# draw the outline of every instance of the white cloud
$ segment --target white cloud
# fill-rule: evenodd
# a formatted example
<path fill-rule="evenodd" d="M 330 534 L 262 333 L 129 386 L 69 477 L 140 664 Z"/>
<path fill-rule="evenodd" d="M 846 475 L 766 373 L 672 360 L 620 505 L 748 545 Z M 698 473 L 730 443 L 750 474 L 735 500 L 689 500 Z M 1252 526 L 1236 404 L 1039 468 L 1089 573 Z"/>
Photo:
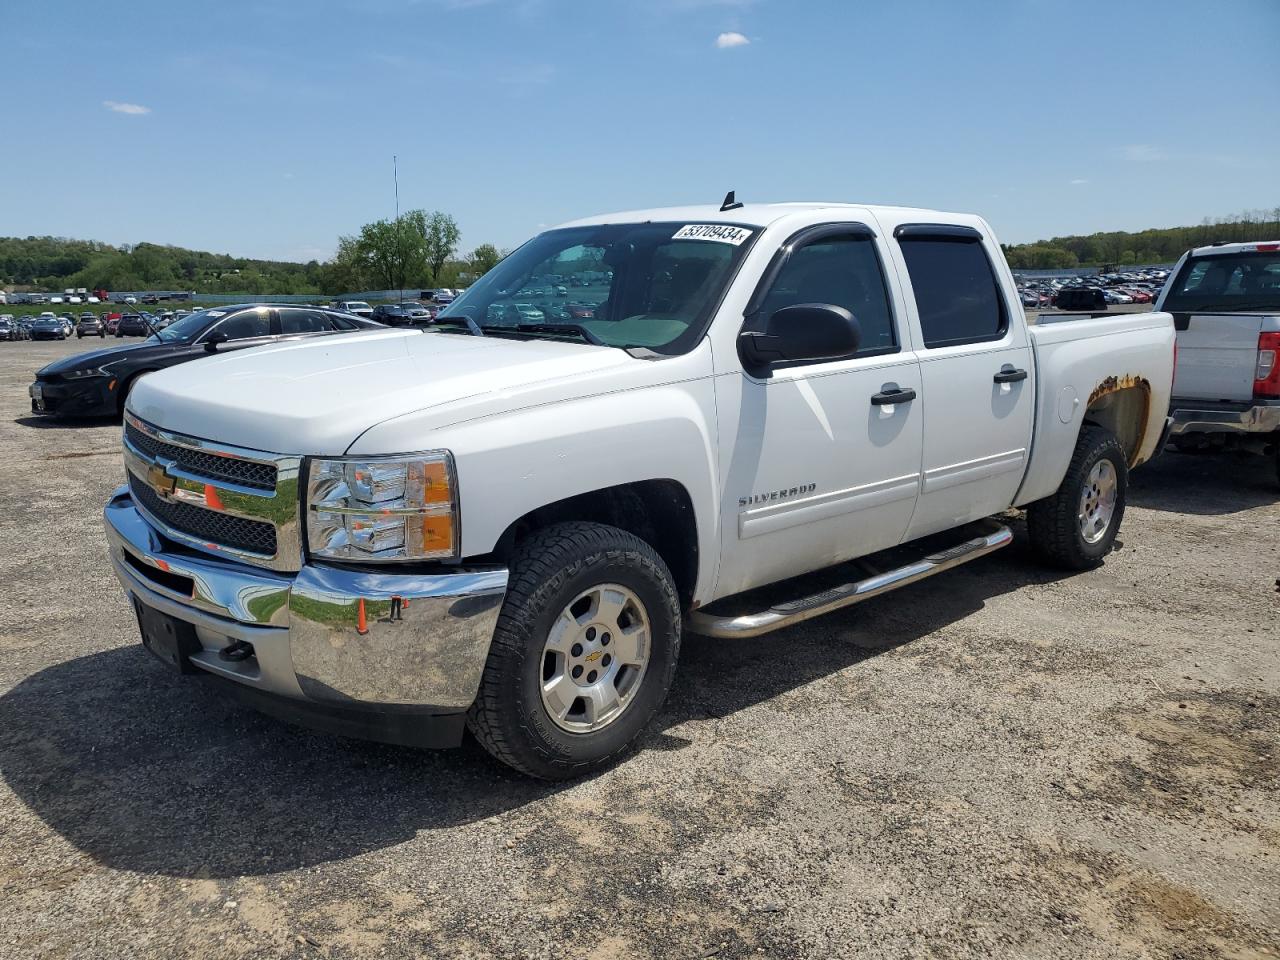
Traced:
<path fill-rule="evenodd" d="M 1166 155 L 1163 149 L 1149 144 L 1134 144 L 1123 146 L 1119 148 L 1122 156 L 1127 160 L 1134 162 L 1150 162 L 1164 160 Z"/>
<path fill-rule="evenodd" d="M 150 108 L 138 104 L 108 100 L 103 100 L 103 106 L 114 112 L 131 115 L 145 115 L 151 112 Z"/>
<path fill-rule="evenodd" d="M 748 45 L 751 41 L 746 36 L 741 33 L 732 31 L 719 34 L 715 42 L 716 47 L 720 49 L 725 49 Z"/>
<path fill-rule="evenodd" d="M 1069 181 L 1071 185 L 1083 185 L 1089 183 L 1089 180 L 1084 178 L 1076 178 Z"/>

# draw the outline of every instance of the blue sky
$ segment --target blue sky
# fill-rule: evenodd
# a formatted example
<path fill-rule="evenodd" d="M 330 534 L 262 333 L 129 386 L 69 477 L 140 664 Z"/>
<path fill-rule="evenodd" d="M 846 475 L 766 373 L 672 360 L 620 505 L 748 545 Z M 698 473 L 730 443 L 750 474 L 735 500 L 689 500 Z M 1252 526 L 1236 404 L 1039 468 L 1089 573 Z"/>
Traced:
<path fill-rule="evenodd" d="M 122 242 L 154 241 L 249 256 L 325 260 L 339 237 L 393 211 L 392 154 L 399 156 L 401 206 L 447 210 L 461 225 L 464 249 L 486 241 L 512 247 L 545 225 L 609 210 L 720 199 L 730 187 L 749 200 L 821 199 L 914 204 L 982 213 L 1008 243 L 1078 232 L 1180 224 L 1280 203 L 1280 0 L 1134 2 L 774 0 L 222 0 L 7 0 L 2 61 L 4 141 L 0 148 L 0 235 L 50 234 Z"/>

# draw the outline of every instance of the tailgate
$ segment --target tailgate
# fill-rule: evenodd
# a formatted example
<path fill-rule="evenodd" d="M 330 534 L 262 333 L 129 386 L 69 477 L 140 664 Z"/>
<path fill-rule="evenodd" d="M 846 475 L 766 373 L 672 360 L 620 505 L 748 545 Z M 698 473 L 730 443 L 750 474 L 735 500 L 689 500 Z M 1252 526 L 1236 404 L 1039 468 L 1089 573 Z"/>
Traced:
<path fill-rule="evenodd" d="M 1252 399 L 1259 337 L 1266 319 L 1263 315 L 1235 314 L 1175 314 L 1177 333 L 1177 360 L 1174 391 L 1175 397 L 1214 400 L 1246 401 Z"/>

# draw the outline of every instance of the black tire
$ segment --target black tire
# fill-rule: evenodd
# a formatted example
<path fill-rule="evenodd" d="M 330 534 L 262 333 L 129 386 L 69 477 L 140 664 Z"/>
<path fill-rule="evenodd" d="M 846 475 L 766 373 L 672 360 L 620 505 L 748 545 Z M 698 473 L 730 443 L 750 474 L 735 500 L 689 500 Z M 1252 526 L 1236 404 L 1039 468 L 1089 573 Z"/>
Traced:
<path fill-rule="evenodd" d="M 1060 486 L 1054 494 L 1030 505 L 1027 510 L 1027 523 L 1033 549 L 1048 564 L 1070 570 L 1086 570 L 1097 566 L 1112 549 L 1124 515 L 1127 492 L 1128 470 L 1125 451 L 1114 434 L 1102 427 L 1086 424 L 1081 431 L 1072 459 Z M 1093 468 L 1102 459 L 1110 460 L 1116 476 L 1116 501 L 1110 521 L 1102 536 L 1092 544 L 1085 539 L 1078 516 L 1082 496 Z"/>
<path fill-rule="evenodd" d="M 467 724 L 479 742 L 496 759 L 528 775 L 547 780 L 568 780 L 609 764 L 629 750 L 665 702 L 678 660 L 681 631 L 680 605 L 673 579 L 661 557 L 645 542 L 623 530 L 598 524 L 574 522 L 551 526 L 533 535 L 518 548 L 512 561 L 510 581 L 476 699 L 469 712 Z M 576 733 L 564 730 L 553 721 L 544 706 L 540 691 L 546 638 L 554 620 L 576 596 L 596 585 L 615 583 L 630 589 L 642 602 L 650 622 L 651 645 L 648 664 L 631 701 L 616 719 L 594 732 Z"/>

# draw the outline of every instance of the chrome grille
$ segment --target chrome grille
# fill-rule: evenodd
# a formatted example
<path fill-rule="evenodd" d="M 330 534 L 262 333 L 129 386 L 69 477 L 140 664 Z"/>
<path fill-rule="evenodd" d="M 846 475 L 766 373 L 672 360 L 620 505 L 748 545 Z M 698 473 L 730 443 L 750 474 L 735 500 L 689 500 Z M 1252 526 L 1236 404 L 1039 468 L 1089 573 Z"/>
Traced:
<path fill-rule="evenodd" d="M 126 411 L 123 435 L 124 458 L 132 500 L 154 527 L 174 541 L 196 549 L 278 571 L 294 572 L 302 567 L 298 480 L 302 458 L 223 445 L 157 428 Z"/>
<path fill-rule="evenodd" d="M 213 454 L 164 442 L 142 431 L 128 421 L 125 426 L 125 436 L 138 450 L 153 459 L 164 458 L 193 473 L 216 480 L 223 480 L 260 490 L 274 491 L 277 483 L 277 469 L 273 465 Z"/>
<path fill-rule="evenodd" d="M 276 553 L 277 545 L 276 532 L 273 524 L 236 517 L 183 503 L 164 500 L 136 475 L 130 474 L 129 483 L 131 493 L 136 503 L 149 513 L 173 529 L 210 543 L 271 557 Z"/>

